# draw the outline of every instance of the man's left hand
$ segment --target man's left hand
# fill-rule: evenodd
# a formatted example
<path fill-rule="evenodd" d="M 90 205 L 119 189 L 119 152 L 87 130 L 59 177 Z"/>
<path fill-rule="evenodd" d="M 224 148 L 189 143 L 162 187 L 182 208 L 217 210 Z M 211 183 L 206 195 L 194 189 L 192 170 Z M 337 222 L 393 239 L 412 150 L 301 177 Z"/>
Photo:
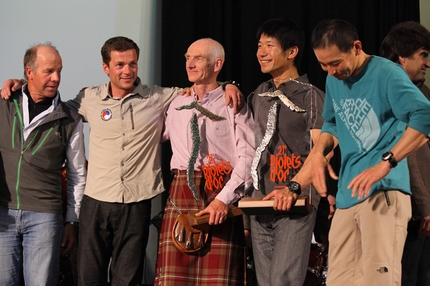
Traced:
<path fill-rule="evenodd" d="M 236 114 L 241 110 L 245 103 L 245 100 L 243 95 L 239 89 L 235 85 L 231 84 L 227 84 L 225 88 L 225 92 L 226 106 L 228 106 L 232 104 L 234 109 L 234 113 Z"/>
<path fill-rule="evenodd" d="M 348 186 L 348 189 L 352 189 L 351 197 L 355 197 L 358 193 L 358 199 L 366 198 L 369 196 L 371 188 L 373 184 L 385 177 L 389 173 L 391 169 L 390 163 L 386 161 L 382 161 L 374 166 L 365 170 L 359 174 L 352 180 Z"/>
<path fill-rule="evenodd" d="M 329 194 L 327 197 L 327 198 L 329 205 L 329 212 L 328 219 L 331 219 L 333 216 L 336 210 L 336 198 L 332 195 Z"/>
<path fill-rule="evenodd" d="M 420 228 L 418 234 L 421 236 L 430 236 L 430 215 L 421 219 Z"/>
<path fill-rule="evenodd" d="M 64 227 L 64 232 L 61 244 L 61 256 L 67 255 L 70 252 L 77 240 L 77 231 L 75 226 L 71 224 L 66 224 Z"/>
<path fill-rule="evenodd" d="M 273 209 L 279 211 L 290 211 L 291 209 L 295 204 L 298 197 L 299 196 L 295 193 L 291 192 L 288 187 L 285 186 L 285 187 L 273 190 L 270 194 L 263 198 L 263 200 L 267 200 L 273 198 L 274 198 Z"/>

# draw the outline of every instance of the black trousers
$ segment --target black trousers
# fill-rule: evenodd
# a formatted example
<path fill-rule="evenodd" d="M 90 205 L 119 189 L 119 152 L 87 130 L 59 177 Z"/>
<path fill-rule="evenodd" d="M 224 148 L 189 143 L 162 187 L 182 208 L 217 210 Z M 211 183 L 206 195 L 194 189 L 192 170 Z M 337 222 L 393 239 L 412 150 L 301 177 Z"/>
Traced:
<path fill-rule="evenodd" d="M 81 204 L 80 219 L 80 225 L 78 245 L 78 285 L 86 286 L 93 285 L 107 285 L 108 267 L 110 261 L 110 282 L 112 286 L 137 285 L 141 285 L 143 274 L 143 267 L 146 247 L 148 239 L 151 209 L 151 200 L 145 200 L 140 202 L 127 204 L 121 203 L 109 203 L 96 200 L 88 196 L 84 196 Z"/>

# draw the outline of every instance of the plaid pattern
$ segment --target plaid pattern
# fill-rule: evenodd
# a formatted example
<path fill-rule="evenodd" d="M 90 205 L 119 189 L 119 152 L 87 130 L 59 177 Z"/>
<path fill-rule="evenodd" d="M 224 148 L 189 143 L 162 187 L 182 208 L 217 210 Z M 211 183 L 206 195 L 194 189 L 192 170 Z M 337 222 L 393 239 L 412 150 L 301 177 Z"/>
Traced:
<path fill-rule="evenodd" d="M 160 236 L 155 285 L 173 285 L 177 286 L 208 285 L 245 285 L 245 245 L 242 215 L 227 219 L 223 224 L 211 227 L 209 239 L 206 243 L 204 248 L 195 253 L 189 254 L 185 254 L 179 251 L 174 245 L 172 238 L 172 228 L 179 213 L 168 200 L 166 206 Z M 193 198 L 191 191 L 188 186 L 185 173 L 176 175 L 170 188 L 170 197 L 179 210 L 185 213 L 192 210 L 203 209 L 206 204 L 202 201 L 198 202 Z M 205 198 L 213 196 L 203 191 L 204 181 L 200 172 L 195 172 L 195 182 L 197 187 L 200 187 L 200 193 Z"/>

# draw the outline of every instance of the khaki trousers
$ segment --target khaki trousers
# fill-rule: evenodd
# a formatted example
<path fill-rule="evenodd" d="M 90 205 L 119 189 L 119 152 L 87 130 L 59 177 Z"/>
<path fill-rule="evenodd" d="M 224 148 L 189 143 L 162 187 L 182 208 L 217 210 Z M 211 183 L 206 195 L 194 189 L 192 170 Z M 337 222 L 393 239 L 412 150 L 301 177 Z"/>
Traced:
<path fill-rule="evenodd" d="M 333 219 L 329 235 L 328 277 L 327 286 L 357 286 L 361 285 L 369 286 L 373 285 L 380 286 L 401 285 L 401 262 L 404 245 L 407 233 L 407 225 L 411 215 L 411 209 L 410 196 L 397 190 L 378 192 L 359 204 L 347 209 L 337 209 Z"/>

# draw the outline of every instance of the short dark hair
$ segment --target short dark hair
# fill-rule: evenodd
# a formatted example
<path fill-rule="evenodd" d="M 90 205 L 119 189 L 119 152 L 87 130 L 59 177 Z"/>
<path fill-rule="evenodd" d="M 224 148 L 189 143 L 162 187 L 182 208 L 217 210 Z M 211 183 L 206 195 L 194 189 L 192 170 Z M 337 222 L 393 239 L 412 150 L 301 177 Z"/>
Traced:
<path fill-rule="evenodd" d="M 350 51 L 353 47 L 354 42 L 359 39 L 358 34 L 354 26 L 346 21 L 339 19 L 329 19 L 321 22 L 315 27 L 312 33 L 311 40 L 311 44 L 313 49 L 321 49 L 326 48 L 332 45 L 336 45 L 340 51 L 346 53 Z"/>
<path fill-rule="evenodd" d="M 107 40 L 104 44 L 101 49 L 101 53 L 103 61 L 108 66 L 111 59 L 111 52 L 114 51 L 121 51 L 121 52 L 133 49 L 135 50 L 137 54 L 137 58 L 139 59 L 139 54 L 140 50 L 136 43 L 132 40 L 126 37 L 121 36 L 115 37 L 114 37 Z"/>
<path fill-rule="evenodd" d="M 56 47 L 50 42 L 45 42 L 47 43 L 40 44 L 36 44 L 28 48 L 25 53 L 23 61 L 24 71 L 24 76 L 27 80 L 26 67 L 29 66 L 33 72 L 37 69 L 38 65 L 37 60 L 37 56 L 39 47 L 48 47 L 50 48 L 60 56 L 60 55 Z"/>
<path fill-rule="evenodd" d="M 292 21 L 287 19 L 279 18 L 271 19 L 263 23 L 259 28 L 256 35 L 258 41 L 262 34 L 275 38 L 279 41 L 284 52 L 285 51 L 294 46 L 298 46 L 298 53 L 294 60 L 295 67 L 299 67 L 301 55 L 302 55 L 304 46 L 305 38 L 304 32 Z"/>
<path fill-rule="evenodd" d="M 394 62 L 399 63 L 399 57 L 404 57 L 408 58 L 412 56 L 415 52 L 422 48 L 426 50 L 430 50 L 430 32 L 423 26 L 420 23 L 412 21 L 406 21 L 393 26 L 387 35 L 382 42 L 380 49 L 380 55 Z"/>

